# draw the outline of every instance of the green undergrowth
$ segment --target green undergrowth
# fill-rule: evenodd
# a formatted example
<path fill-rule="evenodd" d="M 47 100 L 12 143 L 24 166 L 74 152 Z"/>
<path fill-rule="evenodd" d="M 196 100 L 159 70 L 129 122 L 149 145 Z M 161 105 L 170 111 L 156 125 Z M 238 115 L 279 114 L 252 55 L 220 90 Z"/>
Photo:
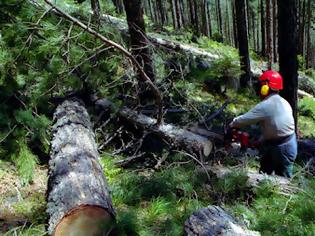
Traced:
<path fill-rule="evenodd" d="M 298 181 L 300 185 L 299 193 L 295 194 L 289 194 L 281 193 L 280 189 L 275 188 L 268 182 L 263 183 L 255 189 L 255 197 L 252 203 L 248 205 L 240 203 L 232 207 L 234 214 L 248 224 L 251 229 L 261 232 L 262 235 L 277 235 L 281 236 L 290 235 L 303 235 L 310 236 L 315 234 L 315 179 L 306 179 L 304 178 Z"/>
<path fill-rule="evenodd" d="M 298 116 L 299 114 L 298 121 L 298 125 L 299 129 L 303 136 L 304 137 L 315 137 L 315 100 L 312 98 L 302 98 L 304 99 L 299 99 L 298 104 Z"/>
<path fill-rule="evenodd" d="M 194 211 L 210 203 L 202 194 L 203 184 L 206 180 L 204 175 L 197 175 L 195 172 L 195 166 L 191 164 L 183 166 L 163 167 L 160 171 L 147 170 L 139 171 L 125 170 L 115 167 L 112 158 L 105 155 L 102 159 L 102 163 L 105 168 L 105 174 L 107 177 L 112 193 L 113 204 L 117 211 L 117 235 L 181 235 L 183 230 L 183 223 Z"/>
<path fill-rule="evenodd" d="M 211 177 L 210 182 L 205 175 L 197 171 L 195 164 L 175 165 L 164 166 L 159 170 L 149 170 L 123 169 L 115 167 L 113 158 L 104 154 L 101 161 L 112 192 L 113 204 L 117 211 L 117 227 L 115 231 L 117 235 L 182 235 L 185 221 L 196 210 L 209 205 L 219 205 L 235 216 L 239 221 L 253 230 L 259 231 L 263 235 L 314 235 L 315 225 L 315 180 L 298 175 L 292 180 L 292 184 L 298 189 L 298 193 L 286 193 L 268 181 L 263 182 L 256 187 L 251 189 L 246 185 L 247 179 L 245 172 L 239 171 L 233 171 L 222 179 Z M 295 168 L 295 172 L 302 169 Z M 175 156 L 175 161 L 180 159 Z"/>
<path fill-rule="evenodd" d="M 47 234 L 45 229 L 45 225 L 34 225 L 28 226 L 24 225 L 22 226 L 16 227 L 3 234 L 3 236 L 46 236 Z"/>

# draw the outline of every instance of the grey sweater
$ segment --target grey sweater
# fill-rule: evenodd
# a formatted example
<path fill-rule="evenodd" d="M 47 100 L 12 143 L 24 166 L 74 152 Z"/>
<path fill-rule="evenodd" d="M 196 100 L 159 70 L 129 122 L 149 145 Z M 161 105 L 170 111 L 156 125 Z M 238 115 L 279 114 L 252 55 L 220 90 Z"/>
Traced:
<path fill-rule="evenodd" d="M 274 139 L 287 136 L 293 134 L 295 131 L 295 125 L 293 116 L 292 109 L 289 103 L 278 94 L 272 94 L 266 98 L 249 111 L 242 115 L 235 118 L 230 126 L 240 128 L 252 124 L 259 123 L 261 127 L 263 140 L 267 140 Z"/>

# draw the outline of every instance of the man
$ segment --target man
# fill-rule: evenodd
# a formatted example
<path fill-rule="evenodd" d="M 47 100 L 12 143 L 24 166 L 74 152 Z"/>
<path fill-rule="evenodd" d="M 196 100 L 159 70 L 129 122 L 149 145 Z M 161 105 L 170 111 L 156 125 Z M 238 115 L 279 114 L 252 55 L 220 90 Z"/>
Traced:
<path fill-rule="evenodd" d="M 260 87 L 260 96 L 262 101 L 245 114 L 237 117 L 230 123 L 230 127 L 240 128 L 252 124 L 259 123 L 262 131 L 261 146 L 262 157 L 260 163 L 260 171 L 271 175 L 273 171 L 278 175 L 287 177 L 291 177 L 293 164 L 297 154 L 297 143 L 295 131 L 295 125 L 291 105 L 279 95 L 279 91 L 283 89 L 283 81 L 281 75 L 275 71 L 266 71 L 259 77 Z"/>

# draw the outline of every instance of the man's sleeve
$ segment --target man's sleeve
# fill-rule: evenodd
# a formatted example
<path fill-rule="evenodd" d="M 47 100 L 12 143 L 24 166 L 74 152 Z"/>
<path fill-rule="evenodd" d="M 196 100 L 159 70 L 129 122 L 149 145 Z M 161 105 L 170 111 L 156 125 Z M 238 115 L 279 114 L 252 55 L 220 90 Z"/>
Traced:
<path fill-rule="evenodd" d="M 232 123 L 231 124 L 232 127 L 241 128 L 245 126 L 257 123 L 260 121 L 264 120 L 266 113 L 263 108 L 263 104 L 260 103 L 256 105 L 256 106 L 246 113 L 233 119 Z"/>

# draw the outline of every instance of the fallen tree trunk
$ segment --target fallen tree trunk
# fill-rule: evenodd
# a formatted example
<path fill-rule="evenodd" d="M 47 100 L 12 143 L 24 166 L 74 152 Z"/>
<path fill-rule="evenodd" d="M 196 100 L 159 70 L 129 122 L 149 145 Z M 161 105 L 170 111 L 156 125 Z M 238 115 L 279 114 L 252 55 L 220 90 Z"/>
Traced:
<path fill-rule="evenodd" d="M 201 158 L 209 156 L 212 150 L 213 145 L 211 141 L 207 138 L 184 129 L 179 128 L 174 125 L 168 124 L 161 124 L 160 126 L 156 126 L 156 120 L 142 114 L 138 114 L 137 112 L 125 107 L 119 110 L 117 114 L 121 118 L 137 127 L 152 133 L 156 135 L 162 139 L 166 140 L 172 147 L 181 149 L 191 154 L 197 154 Z M 106 99 L 98 99 L 95 104 L 103 109 L 109 109 L 114 106 Z"/>
<path fill-rule="evenodd" d="M 207 166 L 206 168 L 209 172 L 210 173 L 216 176 L 217 178 L 222 179 L 226 178 L 229 175 L 235 173 L 244 173 L 247 177 L 247 186 L 251 188 L 259 186 L 259 184 L 265 181 L 269 182 L 273 185 L 279 187 L 279 188 L 283 193 L 287 193 L 290 194 L 296 192 L 298 189 L 292 184 L 291 184 L 290 180 L 284 177 L 273 175 L 261 174 L 256 171 L 246 169 L 242 168 L 234 169 L 229 168 L 219 165 L 215 165 L 213 166 Z M 205 169 L 201 169 L 198 171 L 203 172 L 204 170 Z"/>
<path fill-rule="evenodd" d="M 184 235 L 187 236 L 219 236 L 217 235 L 224 236 L 259 236 L 260 234 L 259 232 L 248 230 L 245 226 L 241 225 L 231 216 L 224 211 L 221 207 L 215 206 L 209 206 L 202 209 L 192 214 L 189 219 L 185 221 Z"/>
<path fill-rule="evenodd" d="M 93 235 L 107 235 L 111 230 L 115 220 L 115 215 L 109 194 L 108 186 L 101 167 L 98 161 L 99 156 L 94 136 L 88 114 L 82 103 L 78 100 L 67 100 L 56 108 L 54 116 L 54 124 L 52 132 L 53 136 L 51 144 L 51 158 L 49 162 L 49 174 L 47 196 L 47 212 L 49 216 L 49 221 L 48 230 L 49 234 L 57 236 L 72 235 L 80 235 L 84 236 Z"/>

